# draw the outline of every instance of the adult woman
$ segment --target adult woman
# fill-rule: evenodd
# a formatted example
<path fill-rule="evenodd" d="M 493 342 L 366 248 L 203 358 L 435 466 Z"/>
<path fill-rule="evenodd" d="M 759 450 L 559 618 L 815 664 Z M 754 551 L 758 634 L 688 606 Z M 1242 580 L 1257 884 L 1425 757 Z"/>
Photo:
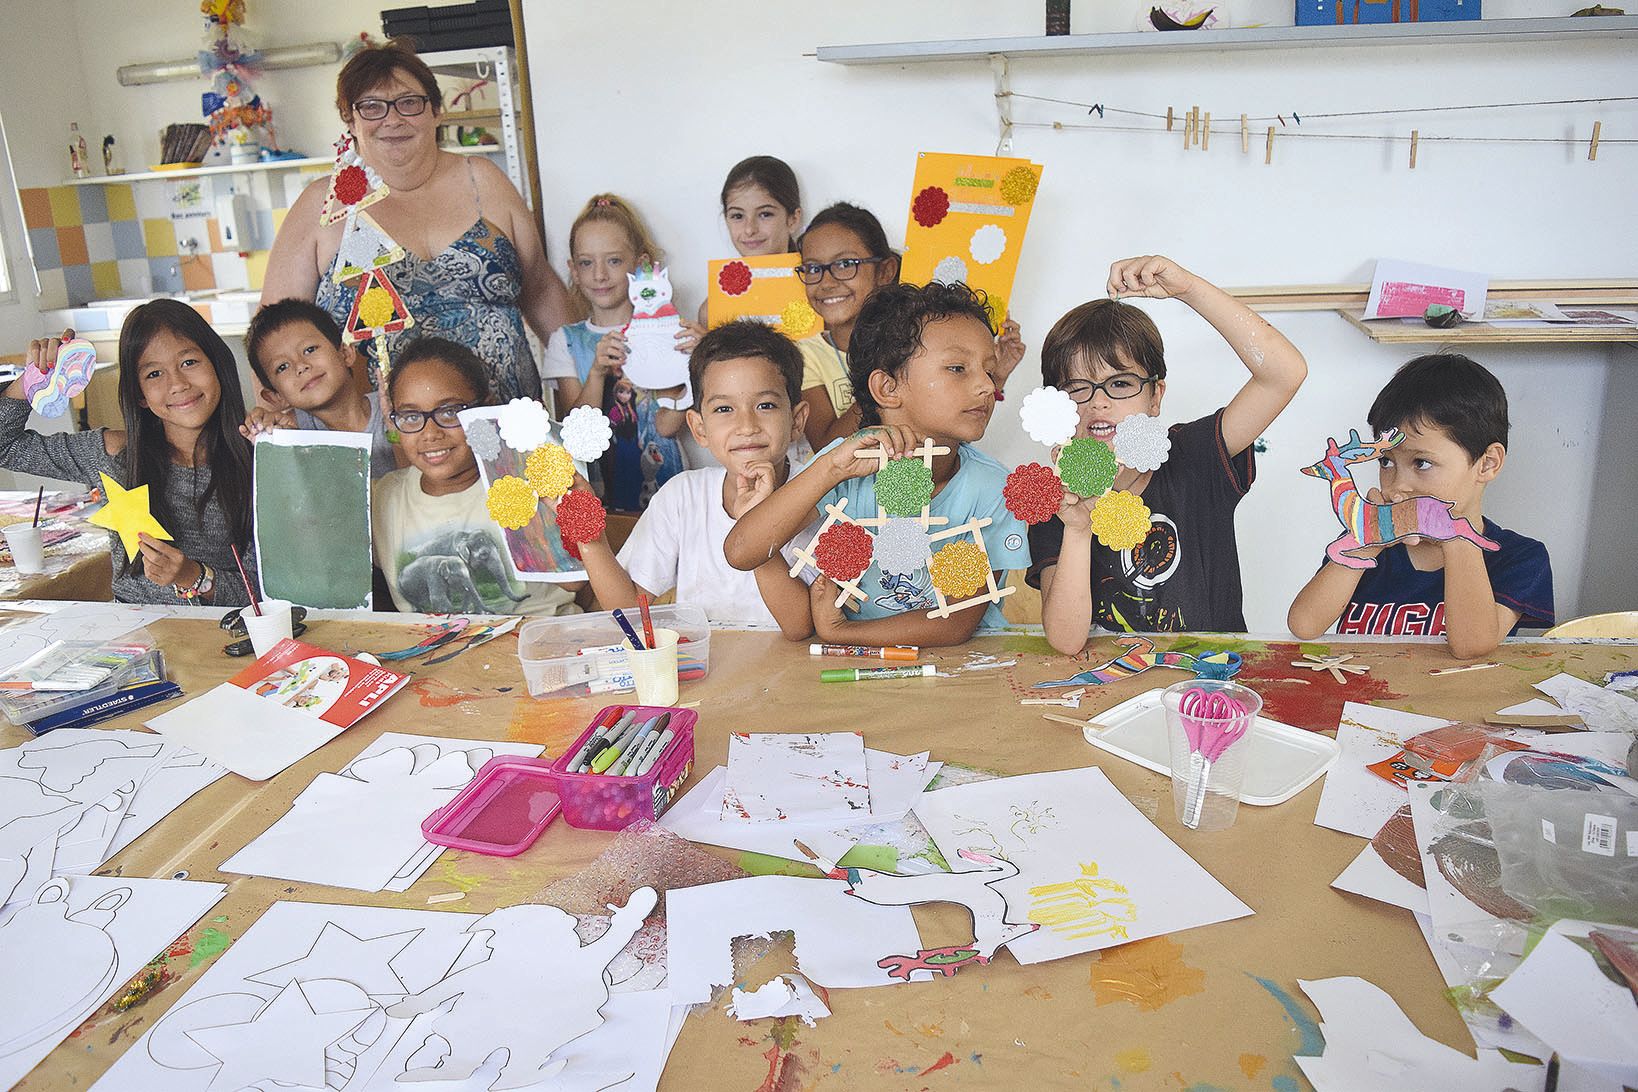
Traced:
<path fill-rule="evenodd" d="M 343 67 L 337 78 L 337 107 L 365 163 L 376 171 L 391 193 L 365 212 L 406 254 L 385 271 L 416 322 L 412 333 L 393 338 L 434 333 L 475 349 L 491 371 L 492 391 L 501 400 L 542 394 L 539 374 L 528 347 L 523 325 L 526 320 L 543 340 L 569 317 L 566 288 L 549 266 L 536 222 L 507 177 L 489 160 L 440 151 L 436 138 L 443 98 L 434 75 L 408 45 L 397 40 L 360 50 Z M 290 209 L 272 248 L 262 294 L 264 304 L 288 297 L 312 298 L 344 323 L 353 303 L 356 284 L 337 285 L 331 277 L 346 225 L 319 223 L 328 188 L 327 178 L 309 185 Z"/>

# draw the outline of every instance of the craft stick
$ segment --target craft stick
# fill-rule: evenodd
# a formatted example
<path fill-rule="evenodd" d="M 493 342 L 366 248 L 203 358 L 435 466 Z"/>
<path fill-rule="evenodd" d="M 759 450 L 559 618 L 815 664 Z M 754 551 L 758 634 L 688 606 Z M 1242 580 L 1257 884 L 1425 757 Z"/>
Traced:
<path fill-rule="evenodd" d="M 1265 157 L 1265 165 L 1271 164 L 1274 144 L 1275 132 L 1275 128 L 1271 125 L 1267 130 Z"/>
<path fill-rule="evenodd" d="M 1042 713 L 1043 719 L 1072 726 L 1083 729 L 1090 728 L 1099 732 L 1107 730 L 1108 726 L 1090 719 L 1084 720 L 1079 720 L 1055 713 Z"/>
<path fill-rule="evenodd" d="M 1416 166 L 1419 137 L 1419 130 L 1412 129 L 1410 141 L 1409 168 L 1415 170 Z"/>
<path fill-rule="evenodd" d="M 1206 112 L 1203 116 L 1203 120 L 1201 138 L 1201 146 L 1203 151 L 1209 150 L 1209 142 L 1211 127 L 1211 116 L 1210 112 Z"/>
<path fill-rule="evenodd" d="M 1342 685 L 1346 683 L 1346 679 L 1341 670 L 1335 665 L 1326 668 L 1338 685 Z"/>
<path fill-rule="evenodd" d="M 1249 131 L 1246 114 L 1242 113 L 1240 116 L 1240 128 L 1241 136 L 1242 154 L 1249 154 Z"/>
<path fill-rule="evenodd" d="M 1487 715 L 1484 719 L 1487 724 L 1500 727 L 1527 727 L 1547 729 L 1580 729 L 1584 726 L 1581 718 L 1574 714 L 1552 714 L 1534 715 L 1496 713 Z"/>
<path fill-rule="evenodd" d="M 1595 161 L 1601 134 L 1601 121 L 1595 121 L 1592 132 L 1588 155 L 1588 161 Z"/>
<path fill-rule="evenodd" d="M 1431 670 L 1427 673 L 1431 676 L 1442 676 L 1471 671 L 1482 670 L 1501 666 L 1500 663 L 1491 661 L 1464 665 L 1454 667 Z"/>

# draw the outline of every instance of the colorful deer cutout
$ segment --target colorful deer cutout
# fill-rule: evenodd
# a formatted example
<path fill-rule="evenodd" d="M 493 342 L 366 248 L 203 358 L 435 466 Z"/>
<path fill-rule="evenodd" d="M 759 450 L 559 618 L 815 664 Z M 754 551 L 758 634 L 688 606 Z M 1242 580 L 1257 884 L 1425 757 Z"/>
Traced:
<path fill-rule="evenodd" d="M 1302 468 L 1303 473 L 1330 481 L 1333 510 L 1345 530 L 1326 549 L 1329 560 L 1354 570 L 1376 567 L 1376 559 L 1354 556 L 1351 552 L 1368 546 L 1389 545 L 1416 536 L 1441 541 L 1460 538 L 1488 551 L 1498 550 L 1499 544 L 1486 538 L 1464 518 L 1452 515 L 1453 504 L 1428 496 L 1410 497 L 1394 503 L 1372 503 L 1358 491 L 1350 467 L 1380 458 L 1383 454 L 1403 441 L 1403 434 L 1391 429 L 1375 442 L 1363 441 L 1356 430 L 1351 430 L 1347 446 L 1340 447 L 1335 439 L 1329 439 L 1325 457 L 1318 463 Z"/>

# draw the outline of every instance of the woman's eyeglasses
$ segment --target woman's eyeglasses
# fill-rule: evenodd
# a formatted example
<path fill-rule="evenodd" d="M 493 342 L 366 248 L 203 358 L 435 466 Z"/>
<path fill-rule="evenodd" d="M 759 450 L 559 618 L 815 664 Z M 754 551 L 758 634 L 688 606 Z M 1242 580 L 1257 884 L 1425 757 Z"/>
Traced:
<path fill-rule="evenodd" d="M 1154 376 L 1139 376 L 1124 373 L 1113 376 L 1101 383 L 1080 380 L 1069 382 L 1060 388 L 1076 403 L 1083 404 L 1091 400 L 1100 389 L 1112 400 L 1125 400 L 1136 396 L 1141 393 L 1145 385 L 1157 381 Z"/>
<path fill-rule="evenodd" d="M 819 263 L 813 262 L 796 265 L 795 271 L 803 283 L 810 285 L 818 284 L 828 270 L 836 281 L 845 281 L 853 279 L 861 266 L 875 264 L 884 261 L 884 256 L 871 258 L 843 258 L 827 263 Z"/>
<path fill-rule="evenodd" d="M 417 116 L 425 112 L 430 101 L 429 96 L 420 94 L 403 95 L 391 100 L 372 98 L 363 99 L 353 103 L 353 110 L 362 120 L 377 121 L 386 118 L 390 110 L 396 109 L 400 116 L 407 118 Z"/>
<path fill-rule="evenodd" d="M 429 418 L 443 429 L 455 429 L 460 427 L 459 412 L 471 407 L 465 403 L 449 403 L 437 407 L 430 412 L 416 411 L 394 411 L 389 415 L 394 424 L 401 433 L 413 434 L 423 430 Z"/>

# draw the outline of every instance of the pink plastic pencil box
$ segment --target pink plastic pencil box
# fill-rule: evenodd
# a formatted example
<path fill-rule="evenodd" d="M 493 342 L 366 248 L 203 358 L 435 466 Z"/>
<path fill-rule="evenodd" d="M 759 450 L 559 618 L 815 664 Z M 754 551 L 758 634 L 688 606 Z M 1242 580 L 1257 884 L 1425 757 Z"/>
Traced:
<path fill-rule="evenodd" d="M 528 848 L 560 813 L 571 826 L 615 831 L 643 819 L 655 819 L 665 810 L 692 770 L 696 712 L 662 707 L 618 706 L 601 710 L 580 737 L 557 759 L 498 756 L 485 764 L 470 784 L 422 823 L 423 837 L 435 844 L 492 855 L 515 856 Z M 594 730 L 610 714 L 633 712 L 644 719 L 670 712 L 668 727 L 674 737 L 652 769 L 642 777 L 569 773 L 566 767 Z"/>

